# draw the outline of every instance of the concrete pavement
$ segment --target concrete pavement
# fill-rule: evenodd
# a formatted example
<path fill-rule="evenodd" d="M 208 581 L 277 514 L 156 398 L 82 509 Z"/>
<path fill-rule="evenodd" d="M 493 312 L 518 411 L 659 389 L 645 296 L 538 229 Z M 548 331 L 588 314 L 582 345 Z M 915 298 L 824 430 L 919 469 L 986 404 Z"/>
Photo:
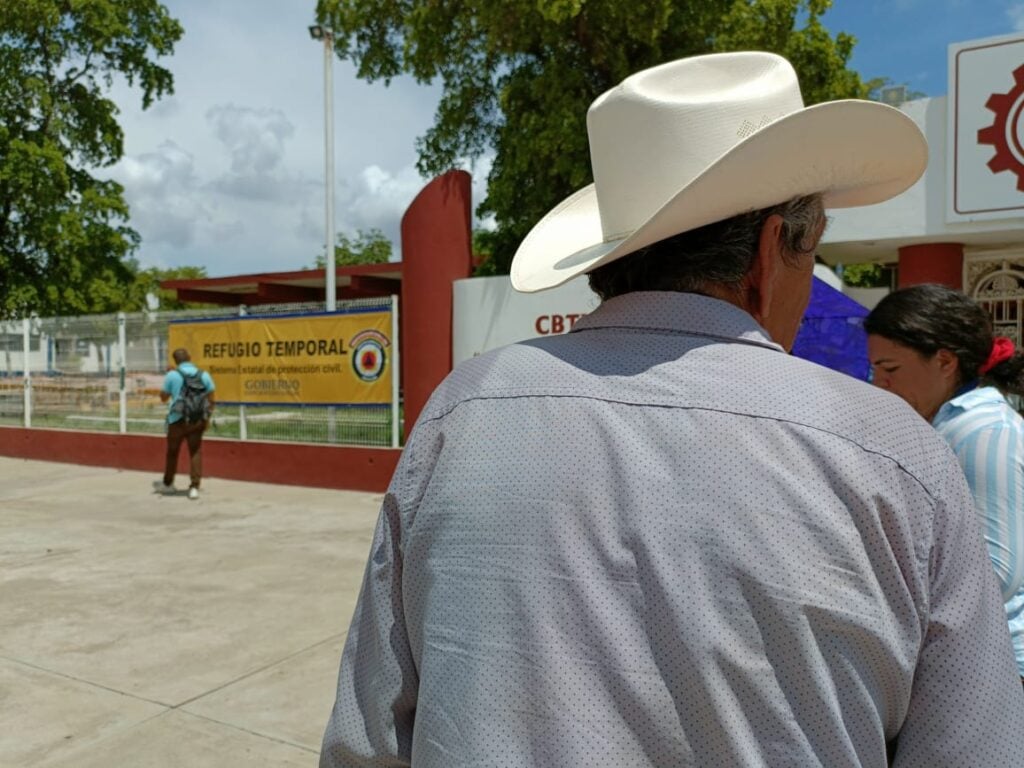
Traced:
<path fill-rule="evenodd" d="M 374 494 L 206 479 L 200 500 L 152 493 L 153 474 L 0 457 L 0 724 L 0 766 L 60 768 L 153 767 L 316 766 L 322 732 L 333 700 L 338 661 L 362 575 L 381 498 Z"/>

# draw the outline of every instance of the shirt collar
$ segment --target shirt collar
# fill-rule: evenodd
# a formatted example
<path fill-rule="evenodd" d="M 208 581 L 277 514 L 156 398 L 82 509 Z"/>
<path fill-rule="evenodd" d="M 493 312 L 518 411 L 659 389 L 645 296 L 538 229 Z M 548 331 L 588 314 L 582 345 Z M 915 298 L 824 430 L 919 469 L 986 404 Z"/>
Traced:
<path fill-rule="evenodd" d="M 998 389 L 991 386 L 972 389 L 945 402 L 940 408 L 933 419 L 933 425 L 938 424 L 950 418 L 958 412 L 965 411 L 982 404 L 1003 402 L 1005 399 Z"/>
<path fill-rule="evenodd" d="M 764 329 L 745 311 L 725 301 L 697 294 L 668 291 L 630 292 L 605 301 L 595 310 L 581 318 L 574 326 L 574 332 L 605 328 L 623 328 L 711 337 L 724 341 L 752 344 L 783 352 L 783 348 L 772 340 Z"/>

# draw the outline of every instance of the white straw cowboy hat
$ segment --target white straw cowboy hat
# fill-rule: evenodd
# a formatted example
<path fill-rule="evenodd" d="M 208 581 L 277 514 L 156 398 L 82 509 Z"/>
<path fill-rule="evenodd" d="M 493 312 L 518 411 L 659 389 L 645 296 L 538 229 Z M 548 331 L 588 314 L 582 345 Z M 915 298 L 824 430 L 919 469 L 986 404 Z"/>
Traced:
<path fill-rule="evenodd" d="M 636 73 L 592 102 L 587 119 L 594 182 L 563 201 L 537 223 L 519 247 L 512 264 L 511 280 L 517 291 L 532 292 L 550 288 L 665 238 L 746 212 L 782 203 L 798 196 L 823 192 L 827 209 L 879 203 L 904 191 L 922 175 L 927 163 L 927 144 L 917 125 L 899 110 L 874 102 L 850 99 L 804 107 L 794 68 L 781 56 L 756 51 L 699 56 L 672 62 Z"/>

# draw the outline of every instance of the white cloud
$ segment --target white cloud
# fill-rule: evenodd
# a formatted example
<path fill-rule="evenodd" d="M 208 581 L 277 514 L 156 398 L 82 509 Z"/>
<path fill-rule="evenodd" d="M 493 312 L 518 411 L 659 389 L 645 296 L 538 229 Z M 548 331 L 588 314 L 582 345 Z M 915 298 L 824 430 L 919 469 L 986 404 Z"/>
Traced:
<path fill-rule="evenodd" d="M 127 156 L 110 172 L 124 185 L 132 213 L 131 224 L 144 239 L 137 255 L 143 266 L 205 265 L 210 276 L 297 269 L 311 264 L 324 238 L 324 109 L 322 49 L 308 38 L 313 6 L 276 0 L 248 0 L 243 16 L 221 4 L 166 0 L 170 13 L 181 21 L 186 31 L 173 56 L 161 62 L 175 74 L 175 94 L 142 112 L 138 92 L 119 81 L 111 94 L 120 109 Z M 439 91 L 398 77 L 390 88 L 357 80 L 350 63 L 334 61 L 334 81 L 337 229 L 381 228 L 398 247 L 400 215 L 425 182 L 415 171 L 415 138 L 430 126 Z"/>
<path fill-rule="evenodd" d="M 120 179 L 136 193 L 158 198 L 166 195 L 172 189 L 194 184 L 195 178 L 193 157 L 172 141 L 164 141 L 156 151 L 135 156 L 127 156 L 121 162 Z"/>
<path fill-rule="evenodd" d="M 341 201 L 340 220 L 354 229 L 376 227 L 390 234 L 397 244 L 400 220 L 406 209 L 426 183 L 412 164 L 393 173 L 375 164 L 363 169 L 348 188 L 347 193 Z"/>
<path fill-rule="evenodd" d="M 286 160 L 286 142 L 295 134 L 295 127 L 282 111 L 277 109 L 242 107 L 229 104 L 215 106 L 207 111 L 206 119 L 215 136 L 230 155 L 230 169 L 209 182 L 209 189 L 226 196 L 255 201 L 267 201 L 293 205 L 307 200 L 313 192 L 314 182 L 291 169 Z"/>
<path fill-rule="evenodd" d="M 241 107 L 231 104 L 214 106 L 206 112 L 206 119 L 213 128 L 216 136 L 231 153 L 231 171 L 238 174 L 265 174 L 279 167 L 284 155 L 284 142 L 295 133 L 294 125 L 287 119 L 282 111 L 277 109 Z"/>
<path fill-rule="evenodd" d="M 1008 19 L 1014 31 L 1024 31 L 1024 3 L 1016 3 L 1007 8 L 1006 13 Z"/>
<path fill-rule="evenodd" d="M 351 182 L 347 183 L 339 201 L 338 230 L 353 233 L 358 230 L 379 229 L 392 240 L 396 255 L 400 245 L 400 221 L 408 207 L 429 180 L 422 177 L 413 163 L 393 172 L 376 165 L 366 166 Z M 493 156 L 485 156 L 472 165 L 471 172 L 472 183 L 471 190 L 473 209 L 477 206 L 486 193 L 487 176 L 493 161 Z M 492 218 L 482 222 L 474 221 L 474 225 L 491 229 L 495 226 Z"/>
<path fill-rule="evenodd" d="M 193 243 L 197 229 L 208 215 L 195 194 L 197 183 L 193 156 L 169 140 L 160 145 L 155 151 L 126 157 L 114 168 L 112 174 L 125 188 L 126 198 L 130 206 L 132 224 L 145 240 L 169 245 L 176 248 L 184 248 Z"/>
<path fill-rule="evenodd" d="M 326 229 L 325 212 L 323 207 L 316 211 L 309 205 L 301 209 L 297 222 L 293 226 L 292 232 L 299 239 L 310 242 L 319 242 L 321 253 Z"/>

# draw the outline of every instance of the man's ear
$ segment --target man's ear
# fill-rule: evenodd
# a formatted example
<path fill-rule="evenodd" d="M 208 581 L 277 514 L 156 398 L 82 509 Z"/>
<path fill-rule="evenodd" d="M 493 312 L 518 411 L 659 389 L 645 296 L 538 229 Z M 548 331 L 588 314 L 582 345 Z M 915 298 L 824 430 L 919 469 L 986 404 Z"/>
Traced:
<path fill-rule="evenodd" d="M 781 231 L 783 224 L 783 217 L 774 213 L 766 219 L 761 230 L 756 251 L 748 278 L 749 313 L 762 325 L 769 316 L 781 257 Z"/>

